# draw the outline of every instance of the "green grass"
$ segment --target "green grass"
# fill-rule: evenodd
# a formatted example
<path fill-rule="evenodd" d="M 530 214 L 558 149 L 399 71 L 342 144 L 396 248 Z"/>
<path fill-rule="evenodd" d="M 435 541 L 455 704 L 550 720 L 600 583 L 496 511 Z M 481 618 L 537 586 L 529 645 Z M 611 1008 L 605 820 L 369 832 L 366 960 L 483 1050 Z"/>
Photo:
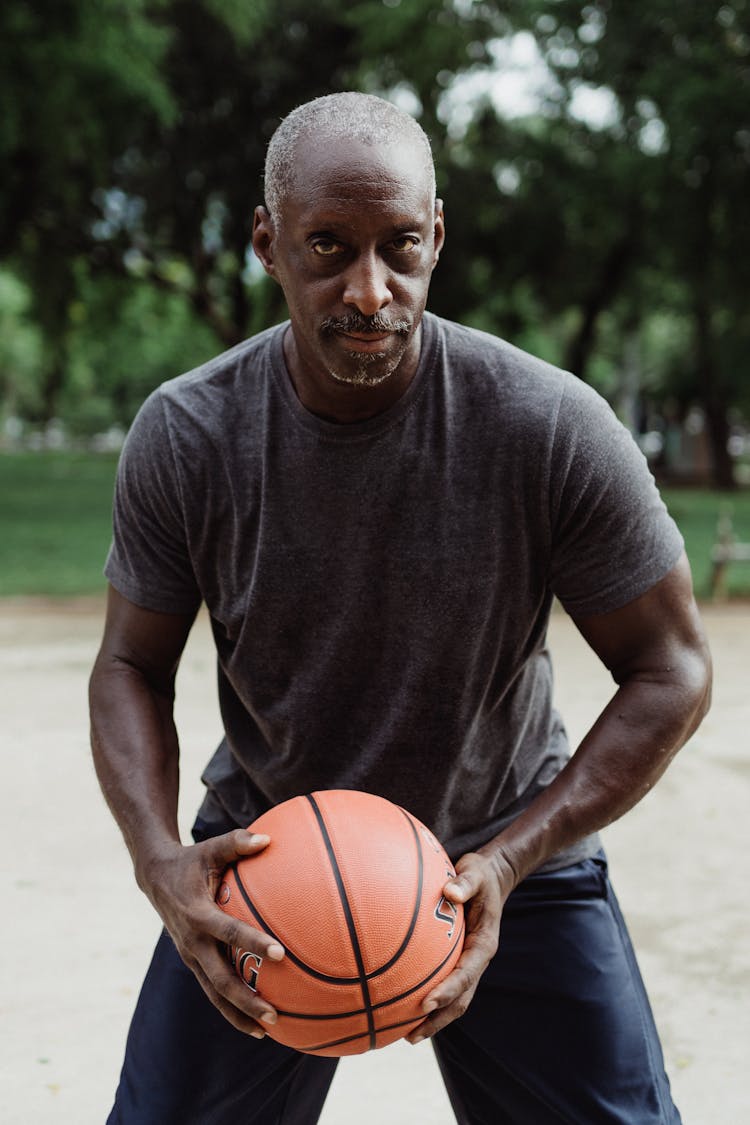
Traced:
<path fill-rule="evenodd" d="M 116 457 L 106 454 L 50 453 L 0 454 L 0 596 L 35 595 L 66 596 L 103 592 L 105 585 L 102 570 L 110 539 L 112 496 Z"/>
<path fill-rule="evenodd" d="M 700 489 L 674 489 L 664 488 L 662 495 L 685 540 L 687 553 L 691 563 L 696 594 L 703 599 L 710 595 L 711 551 L 716 539 L 717 521 L 723 510 L 731 515 L 735 538 L 742 543 L 750 543 L 750 490 L 744 489 L 729 494 Z M 726 575 L 729 596 L 750 597 L 750 563 L 736 562 L 729 565 Z"/>
<path fill-rule="evenodd" d="M 21 453 L 0 455 L 0 595 L 11 596 L 33 595 L 64 596 L 102 592 L 105 584 L 101 571 L 110 539 L 110 512 L 116 456 L 78 453 Z M 710 555 L 715 538 L 717 520 L 723 506 L 731 507 L 736 537 L 750 543 L 750 490 L 729 495 L 702 490 L 666 489 L 662 493 L 685 538 L 699 596 L 708 596 L 711 566 Z M 729 566 L 728 585 L 731 596 L 750 596 L 750 564 L 738 563 Z"/>

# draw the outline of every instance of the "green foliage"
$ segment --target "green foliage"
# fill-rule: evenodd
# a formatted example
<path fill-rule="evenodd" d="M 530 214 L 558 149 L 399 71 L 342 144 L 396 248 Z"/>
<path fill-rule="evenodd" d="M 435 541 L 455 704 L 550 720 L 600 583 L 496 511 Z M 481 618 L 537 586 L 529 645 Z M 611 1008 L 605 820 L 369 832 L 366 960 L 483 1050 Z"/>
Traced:
<path fill-rule="evenodd" d="M 102 570 L 110 538 L 112 492 L 115 469 L 115 457 L 53 453 L 0 455 L 0 525 L 4 528 L 0 540 L 0 596 L 41 594 L 59 596 L 100 592 L 105 586 Z"/>
<path fill-rule="evenodd" d="M 95 281 L 83 275 L 78 283 L 78 297 L 70 309 L 71 326 L 68 337 L 68 376 L 58 404 L 58 414 L 73 434 L 92 435 L 116 423 L 127 427 L 144 399 L 158 384 L 204 362 L 219 350 L 216 338 L 209 328 L 194 316 L 185 297 L 178 292 L 159 290 L 127 278 L 102 278 Z"/>
<path fill-rule="evenodd" d="M 160 74 L 160 66 L 171 32 L 154 21 L 163 4 L 145 0 L 43 0 L 32 5 L 21 0 L 7 0 L 0 9 L 0 251 L 32 289 L 35 317 L 46 339 L 39 380 L 42 415 L 50 417 L 55 413 L 58 395 L 66 377 L 65 339 L 68 328 L 68 304 L 74 285 L 74 261 L 90 247 L 92 226 L 96 218 L 95 190 L 110 179 L 111 169 L 149 120 L 167 120 L 176 108 Z"/>
<path fill-rule="evenodd" d="M 38 410 L 40 403 L 39 378 L 43 352 L 43 340 L 38 327 L 30 317 L 31 296 L 27 288 L 11 273 L 0 269 L 0 421 L 3 415 L 29 415 Z"/>
<path fill-rule="evenodd" d="M 158 72 L 171 33 L 153 21 L 153 13 L 160 5 L 140 0 L 51 0 L 33 4 L 9 0 L 0 7 L 0 179 L 3 183 L 0 205 L 5 250 L 20 245 L 30 256 L 47 234 L 69 239 L 73 230 L 92 210 L 91 194 L 142 124 L 144 113 L 166 120 L 175 111 L 171 97 Z"/>
<path fill-rule="evenodd" d="M 558 84 L 561 119 L 568 120 L 576 96 L 583 89 L 610 90 L 617 112 L 606 133 L 613 152 L 603 163 L 608 171 L 621 170 L 620 188 L 613 179 L 605 201 L 621 225 L 628 223 L 625 266 L 611 295 L 626 319 L 641 318 L 667 279 L 680 282 L 670 286 L 674 310 L 689 319 L 681 358 L 682 400 L 695 396 L 705 410 L 711 439 L 715 480 L 729 485 L 733 476 L 727 453 L 728 417 L 732 404 L 746 400 L 746 366 L 733 360 L 738 350 L 747 354 L 749 342 L 745 295 L 750 281 L 750 227 L 746 221 L 750 171 L 750 8 L 744 0 L 721 4 L 675 4 L 670 0 L 638 0 L 629 4 L 561 0 L 553 6 L 526 0 L 512 5 L 514 22 L 534 32 L 546 63 Z M 606 224 L 596 221 L 591 228 L 603 247 L 607 244 Z"/>

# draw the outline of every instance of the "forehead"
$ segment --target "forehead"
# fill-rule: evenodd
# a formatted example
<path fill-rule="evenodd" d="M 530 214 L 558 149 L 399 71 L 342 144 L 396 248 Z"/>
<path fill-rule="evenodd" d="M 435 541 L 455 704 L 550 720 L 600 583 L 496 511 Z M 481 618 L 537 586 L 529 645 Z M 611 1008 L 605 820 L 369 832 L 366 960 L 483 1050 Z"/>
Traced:
<path fill-rule="evenodd" d="M 415 150 L 416 146 L 398 142 L 374 145 L 355 140 L 317 138 L 300 142 L 296 149 L 293 181 L 283 205 L 283 214 L 305 225 L 315 224 L 324 216 L 345 222 L 372 217 L 415 223 L 431 222 L 433 206 L 431 182 L 422 153 Z"/>

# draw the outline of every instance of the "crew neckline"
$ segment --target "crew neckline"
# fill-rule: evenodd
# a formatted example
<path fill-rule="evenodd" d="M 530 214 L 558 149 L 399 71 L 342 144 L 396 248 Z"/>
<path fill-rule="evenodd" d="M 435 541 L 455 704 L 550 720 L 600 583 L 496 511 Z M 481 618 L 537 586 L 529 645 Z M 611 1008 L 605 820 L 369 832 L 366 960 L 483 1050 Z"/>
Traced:
<path fill-rule="evenodd" d="M 271 342 L 271 367 L 286 406 L 299 426 L 328 440 L 344 443 L 361 440 L 381 433 L 397 423 L 414 405 L 427 382 L 427 372 L 432 369 L 438 338 L 436 318 L 425 310 L 421 323 L 422 335 L 419 361 L 414 377 L 400 398 L 384 411 L 360 422 L 340 423 L 325 420 L 306 409 L 297 396 L 284 358 L 283 343 L 285 333 L 290 326 L 288 320 L 278 326 Z"/>

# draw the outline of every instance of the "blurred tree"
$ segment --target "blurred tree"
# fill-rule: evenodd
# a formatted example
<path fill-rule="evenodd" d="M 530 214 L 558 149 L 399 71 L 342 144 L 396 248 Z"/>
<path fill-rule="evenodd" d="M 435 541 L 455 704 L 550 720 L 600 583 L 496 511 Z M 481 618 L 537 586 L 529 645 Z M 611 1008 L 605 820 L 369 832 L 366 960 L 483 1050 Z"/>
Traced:
<path fill-rule="evenodd" d="M 17 0 L 5 0 L 0 12 L 0 255 L 22 248 L 34 249 L 34 243 L 56 228 L 65 228 L 71 241 L 67 249 L 77 249 L 77 240 L 71 237 L 94 219 L 93 190 L 107 178 L 110 165 L 140 128 L 140 117 L 151 112 L 166 120 L 174 113 L 171 99 L 158 71 L 169 37 L 168 29 L 155 26 L 151 14 L 162 5 L 144 0 L 35 0 L 34 4 Z"/>
<path fill-rule="evenodd" d="M 746 350 L 749 343 L 745 296 L 750 280 L 750 225 L 747 221 L 747 200 L 750 195 L 750 7 L 745 0 L 729 0 L 722 4 L 693 4 L 671 0 L 636 0 L 626 5 L 604 0 L 559 0 L 554 6 L 530 0 L 511 5 L 514 24 L 533 31 L 545 61 L 557 82 L 562 113 L 568 112 L 582 92 L 610 90 L 619 108 L 604 151 L 597 152 L 599 170 L 608 169 L 609 192 L 600 205 L 612 208 L 609 223 L 599 221 L 592 230 L 614 266 L 599 277 L 599 299 L 594 286 L 580 325 L 578 347 L 571 354 L 574 367 L 601 311 L 609 305 L 614 291 L 627 285 L 631 314 L 641 318 L 659 300 L 660 284 L 653 285 L 655 268 L 664 286 L 690 317 L 691 339 L 682 352 L 685 383 L 696 389 L 708 423 L 715 485 L 732 488 L 733 472 L 728 449 L 730 407 L 744 394 L 745 369 L 731 360 L 724 342 L 729 337 Z M 628 277 L 624 269 L 628 259 L 640 267 Z M 650 274 L 651 284 L 643 285 L 644 271 Z M 679 291 L 668 283 L 677 278 Z"/>
<path fill-rule="evenodd" d="M 39 328 L 30 317 L 31 296 L 27 288 L 11 273 L 0 269 L 0 421 L 12 417 L 27 417 L 38 411 L 40 404 L 39 372 L 42 366 L 43 342 Z"/>
<path fill-rule="evenodd" d="M 19 269 L 33 292 L 35 314 L 45 336 L 45 364 L 40 390 L 43 414 L 52 415 L 65 376 L 69 301 L 75 285 L 75 257 L 91 244 L 91 228 L 97 216 L 93 193 L 108 177 L 110 166 L 141 128 L 144 115 L 167 120 L 174 111 L 170 95 L 158 72 L 169 37 L 168 29 L 155 25 L 152 14 L 161 4 L 136 0 L 5 0 L 0 11 L 0 254 Z"/>
<path fill-rule="evenodd" d="M 73 435 L 92 436 L 114 425 L 126 428 L 147 395 L 159 383 L 208 359 L 216 353 L 216 337 L 209 327 L 194 314 L 184 294 L 161 290 L 126 277 L 86 276 L 83 263 L 79 263 L 75 300 L 71 305 L 67 345 L 68 363 L 66 380 L 58 401 L 58 415 Z"/>
<path fill-rule="evenodd" d="M 451 238 L 444 257 L 448 275 L 434 280 L 442 302 L 453 301 L 454 314 L 521 340 L 538 324 L 558 318 L 558 344 L 551 358 L 585 378 L 595 344 L 597 320 L 618 301 L 637 270 L 644 238 L 646 182 L 636 183 L 631 155 L 606 133 L 592 131 L 580 122 L 537 115 L 516 121 L 505 121 L 487 104 L 470 123 L 461 144 L 453 147 L 445 170 L 446 200 L 455 204 L 449 212 Z"/>

